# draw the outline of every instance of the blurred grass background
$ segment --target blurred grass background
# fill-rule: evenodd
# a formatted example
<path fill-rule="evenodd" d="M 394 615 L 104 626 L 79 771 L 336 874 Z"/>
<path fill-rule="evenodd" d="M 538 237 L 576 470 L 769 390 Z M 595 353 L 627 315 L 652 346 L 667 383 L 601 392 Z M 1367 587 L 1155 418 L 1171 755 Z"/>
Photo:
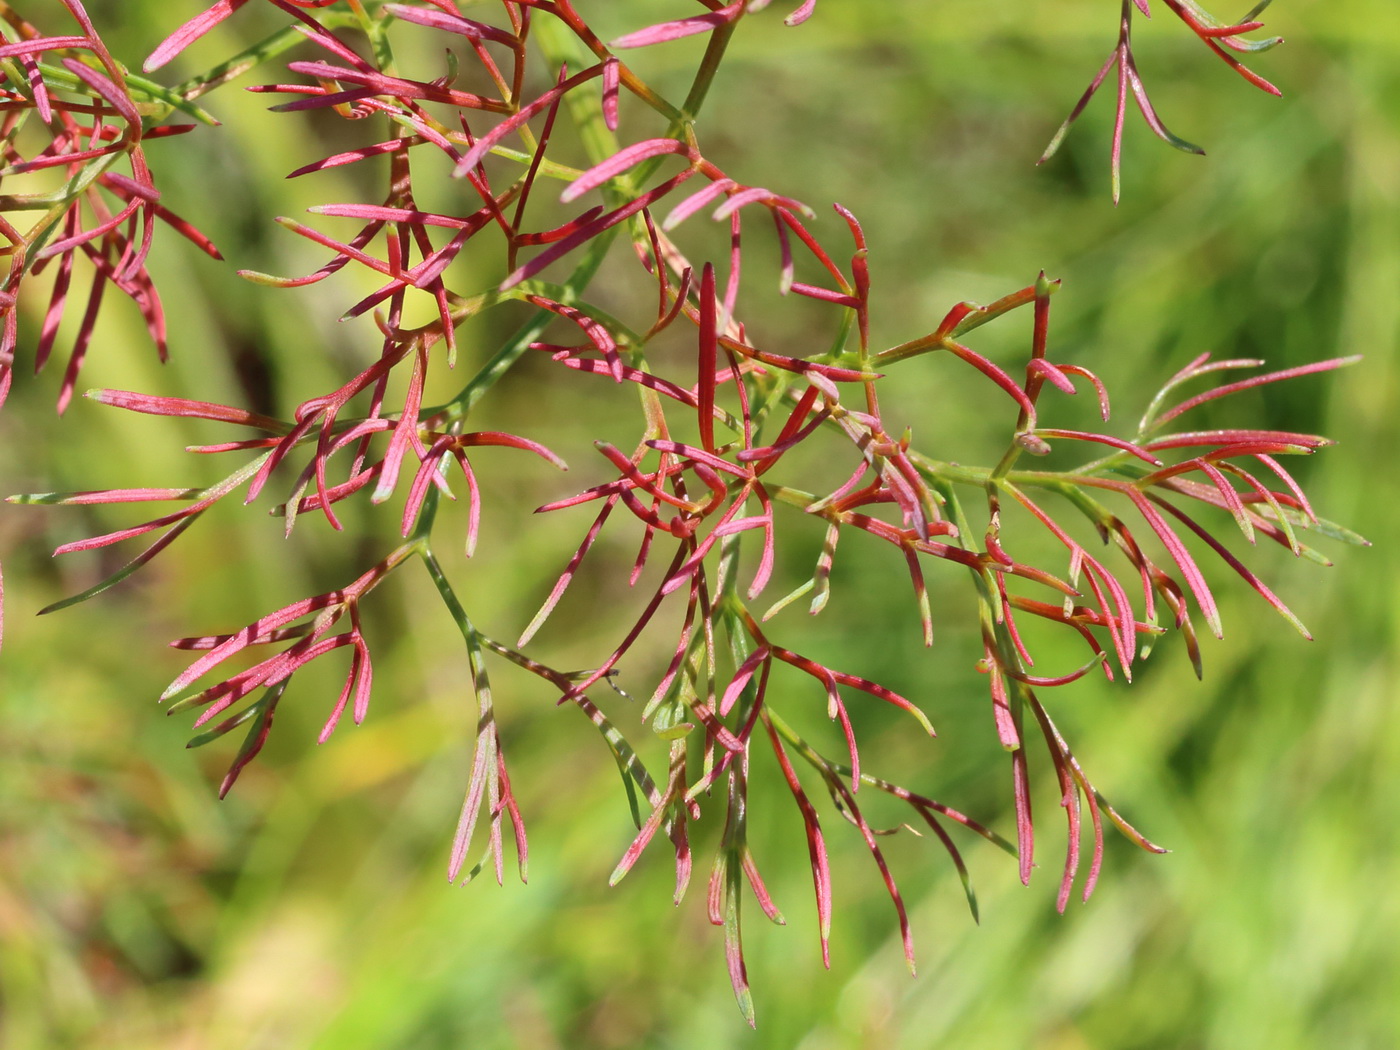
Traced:
<path fill-rule="evenodd" d="M 1060 838 L 1047 770 L 1040 768 L 1041 869 L 1026 890 L 1004 854 L 967 842 L 983 921 L 969 919 L 955 875 L 929 841 L 893 842 L 890 855 L 912 909 L 921 972 L 906 974 L 888 902 L 857 838 L 827 814 L 837 903 L 831 972 L 821 969 L 800 827 L 780 791 L 753 810 L 755 848 L 789 926 L 750 915 L 746 940 L 760 1028 L 750 1035 L 732 1002 L 718 933 L 705 923 L 702 884 L 675 910 L 664 854 L 649 857 L 615 890 L 605 878 L 632 835 L 615 769 L 591 729 L 505 669 L 495 672 L 507 747 L 531 833 L 531 884 L 447 889 L 441 874 L 468 765 L 473 714 L 452 625 L 416 582 L 386 592 L 369 616 L 378 674 L 370 720 L 314 748 L 331 681 L 297 682 L 270 745 L 225 803 L 214 799 L 229 747 L 184 752 L 188 720 L 163 718 L 152 699 L 183 665 L 163 640 L 238 624 L 289 600 L 345 581 L 390 541 L 369 515 L 365 540 L 318 545 L 314 522 L 289 544 L 233 513 L 204 523 L 125 590 L 48 618 L 32 612 L 91 583 L 116 563 L 48 559 L 52 546 L 118 519 L 17 507 L 0 513 L 9 608 L 0 673 L 0 1047 L 420 1050 L 533 1047 L 1034 1048 L 1038 1050 L 1387 1050 L 1400 1044 L 1394 993 L 1400 984 L 1400 716 L 1397 712 L 1397 339 L 1400 333 L 1400 22 L 1381 2 L 1280 0 L 1268 20 L 1290 42 L 1253 64 L 1286 90 L 1282 101 L 1251 91 L 1163 14 L 1137 31 L 1139 64 L 1165 120 L 1211 156 L 1176 155 L 1130 121 L 1123 206 L 1108 205 L 1109 98 L 1098 98 L 1052 164 L 1031 165 L 1112 44 L 1116 10 L 1107 0 L 1030 5 L 823 2 L 810 24 L 787 31 L 770 12 L 746 25 L 698 129 L 708 154 L 747 182 L 854 208 L 867 226 L 877 298 L 877 343 L 925 332 L 959 298 L 992 299 L 1046 271 L 1065 279 L 1054 317 L 1057 354 L 1103 373 L 1129 421 L 1161 378 L 1198 353 L 1265 357 L 1274 368 L 1359 351 L 1362 365 L 1232 404 L 1258 423 L 1326 432 L 1340 443 L 1301 468 L 1318 511 L 1380 542 L 1370 550 L 1336 548 L 1328 571 L 1261 549 L 1254 562 L 1318 637 L 1306 644 L 1241 587 L 1221 586 L 1226 641 L 1206 643 L 1206 681 L 1197 684 L 1179 647 L 1167 644 L 1131 691 L 1088 680 L 1052 695 L 1056 714 L 1101 789 L 1172 854 L 1153 858 L 1112 840 L 1099 892 L 1061 918 L 1053 910 Z M 896 565 L 846 549 L 831 608 L 815 622 L 776 621 L 845 669 L 880 673 L 923 705 L 941 730 L 931 745 L 879 711 L 865 715 L 865 763 L 1009 831 L 1009 774 L 991 733 L 961 578 L 936 582 L 937 648 L 920 650 Z M 215 398 L 231 386 L 283 410 L 365 355 L 358 331 L 329 321 L 354 297 L 344 284 L 285 294 L 257 289 L 178 248 L 161 255 L 174 334 L 171 365 L 159 370 L 131 311 L 113 310 L 83 382 Z M 328 149 L 226 89 L 208 99 L 226 127 L 150 147 L 170 203 L 212 233 L 233 265 L 293 273 L 321 261 L 267 219 L 354 192 L 350 184 L 281 179 Z M 54 372 L 17 388 L 0 419 L 0 470 L 6 492 L 207 481 L 179 446 L 206 436 L 80 404 L 53 420 Z M 460 585 L 477 623 L 507 638 L 527 620 L 582 528 L 582 516 L 526 531 L 498 508 Z M 563 482 L 502 459 L 482 467 L 530 508 L 591 478 L 585 434 L 532 418 L 538 387 L 504 388 L 488 422 L 551 441 L 576 468 Z M 910 368 L 906 412 L 920 442 L 975 441 L 988 425 L 952 369 Z M 132 60 L 203 3 L 89 4 Z M 595 660 L 622 596 L 602 573 L 572 611 L 578 627 L 541 636 L 566 659 Z M 599 12 L 619 33 L 683 7 L 618 2 Z M 694 57 L 679 43 L 639 64 L 663 82 Z M 268 16 L 250 6 L 222 30 L 216 58 Z M 1012 324 L 982 345 L 1020 354 L 1026 334 Z"/>

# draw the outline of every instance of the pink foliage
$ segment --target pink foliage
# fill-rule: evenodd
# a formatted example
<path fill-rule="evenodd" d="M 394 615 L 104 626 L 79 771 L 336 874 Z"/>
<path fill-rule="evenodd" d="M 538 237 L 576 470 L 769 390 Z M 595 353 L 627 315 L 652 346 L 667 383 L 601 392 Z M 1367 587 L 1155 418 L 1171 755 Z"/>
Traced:
<path fill-rule="evenodd" d="M 16 496 L 18 502 L 79 505 L 178 502 L 178 509 L 59 547 L 77 554 L 160 531 L 157 541 L 104 582 L 58 605 L 90 598 L 142 568 L 217 503 L 254 502 L 286 480 L 271 506 L 289 533 L 308 510 L 339 531 L 345 504 L 396 500 L 391 551 L 342 588 L 286 604 L 229 634 L 182 638 L 174 646 L 200 653 L 162 694 L 174 710 L 200 708 L 198 744 L 250 726 L 219 791 L 224 794 L 262 747 L 294 675 L 314 661 L 349 659 L 347 673 L 318 739 L 327 741 L 347 709 L 357 724 L 367 716 L 374 675 L 361 611 L 375 589 L 407 563 L 424 565 L 463 638 L 481 718 L 449 869 L 451 880 L 502 869 L 508 823 L 523 879 L 529 847 L 495 711 L 487 660 L 515 663 L 597 727 L 638 802 L 636 835 L 613 875 L 621 879 L 663 835 L 673 846 L 678 901 L 692 874 L 688 822 L 721 805 L 726 819 L 706 895 L 709 919 L 724 928 L 728 970 L 741 1006 L 753 1020 L 739 916 L 744 891 L 773 922 L 781 920 L 746 833 L 750 765 L 771 753 L 805 829 L 824 960 L 829 960 L 833 900 L 827 834 L 808 791 L 816 781 L 860 837 L 892 902 L 912 970 L 913 931 L 871 808 L 890 795 L 928 826 L 968 881 L 946 820 L 1018 854 L 1022 879 L 1033 871 L 1030 740 L 1040 734 L 1069 829 L 1058 903 L 1092 892 L 1102 867 L 1105 818 L 1144 849 L 1158 850 L 1106 803 L 1053 723 L 1041 696 L 1098 670 L 1131 678 L 1143 640 L 1176 629 L 1200 669 L 1192 614 L 1223 631 L 1208 571 L 1216 558 L 1303 633 L 1297 617 L 1215 534 L 1203 515 L 1317 558 L 1299 534 L 1349 535 L 1319 518 L 1279 456 L 1312 454 L 1329 443 L 1317 435 L 1257 428 L 1172 429 L 1185 414 L 1222 397 L 1348 365 L 1353 357 L 1252 375 L 1166 402 L 1182 385 L 1261 362 L 1197 359 L 1168 381 L 1136 429 L 1109 432 L 1109 394 L 1097 374 L 1050 351 L 1050 300 L 1059 283 L 1040 278 L 990 304 L 958 303 L 927 333 L 885 350 L 872 345 L 871 245 L 853 211 L 834 204 L 836 235 L 798 198 L 743 182 L 708 159 L 693 118 L 728 43 L 766 4 L 702 0 L 703 11 L 601 41 L 569 0 L 508 0 L 470 19 L 451 0 L 383 5 L 373 33 L 432 32 L 457 51 L 443 77 L 410 79 L 330 0 L 268 0 L 302 29 L 288 82 L 256 86 L 288 120 L 353 122 L 364 143 L 302 164 L 290 178 L 383 159 L 383 192 L 310 210 L 337 233 L 285 217 L 276 221 L 326 255 L 308 275 L 242 274 L 273 289 L 301 289 L 355 268 L 373 276 L 374 292 L 349 296 L 342 320 L 372 315 L 377 354 L 332 389 L 304 398 L 285 419 L 213 402 L 108 389 L 89 396 L 116 409 L 244 428 L 239 438 L 190 450 L 239 461 L 223 480 L 206 488 L 146 487 Z M 216 83 L 193 80 L 176 101 L 126 77 L 75 0 L 63 2 L 82 32 L 50 37 L 22 22 L 0 52 L 24 78 L 4 86 L 6 178 L 60 167 L 71 189 L 28 230 L 0 221 L 12 258 L 1 290 L 0 401 L 10 386 L 27 275 L 55 267 L 34 346 L 41 367 L 69 313 L 80 315 L 58 404 L 67 406 L 108 285 L 135 301 L 162 357 L 167 343 L 161 301 L 146 265 L 158 220 L 218 259 L 210 241 L 164 208 L 142 142 L 190 128 L 161 123 Z M 1009 754 L 1016 844 L 946 805 L 875 776 L 859 746 L 867 705 L 890 705 L 932 736 L 921 701 L 803 654 L 770 619 L 808 594 L 813 616 L 828 608 L 840 540 L 891 545 L 892 600 L 908 603 L 918 641 L 930 646 L 941 611 L 930 597 L 938 572 L 970 582 L 978 607 L 991 730 Z M 587 397 L 596 376 L 636 393 L 643 407 L 635 442 L 594 445 L 582 481 L 538 512 L 594 515 L 553 589 L 514 646 L 478 628 L 437 559 L 440 505 L 466 486 L 466 553 L 474 552 L 487 499 L 473 463 L 481 454 L 565 466 L 520 420 L 521 433 L 467 428 L 473 406 L 531 355 Z M 593 668 L 565 673 L 525 651 L 558 608 L 605 527 L 641 534 L 635 561 L 620 568 L 641 609 Z M 984 386 L 987 417 L 1005 419 L 1006 452 L 994 467 L 960 466 L 943 453 L 957 435 L 915 433 L 881 406 L 906 360 L 937 368 L 954 357 Z M 659 779 L 593 698 L 642 644 L 655 646 L 668 661 L 638 717 L 666 742 L 667 774 Z M 749 246 L 771 226 L 778 248 L 768 291 L 807 298 L 839 334 L 828 348 L 762 335 Z M 1118 42 L 1045 156 L 1115 70 L 1118 96 L 1112 151 L 1115 200 L 1128 92 L 1157 136 L 1188 150 L 1158 119 L 1133 59 L 1130 28 L 1148 0 L 1122 0 Z M 507 302 L 532 319 L 488 356 L 448 402 L 430 404 L 430 369 L 457 365 L 459 327 Z M 684 107 L 666 100 L 627 64 L 632 51 L 705 36 L 702 70 Z M 1164 1 L 1202 42 L 1255 85 L 1275 91 L 1232 56 L 1271 45 L 1244 39 L 1262 23 L 1215 24 L 1193 4 Z M 787 596 L 773 595 L 786 533 L 817 520 L 826 539 L 809 579 Z M 143 68 L 157 71 L 236 16 L 249 0 L 219 0 L 157 45 Z M 1026 319 L 1031 336 L 1023 364 L 1002 365 L 972 345 L 980 327 L 1010 313 Z M 1053 622 L 1086 648 L 1079 666 L 1042 669 L 1019 620 Z M 825 709 L 841 758 L 831 759 L 782 717 L 786 703 Z M 614 274 L 631 273 L 645 304 L 590 294 L 591 282 L 619 240 Z M 1103 430 L 1044 425 L 1058 398 L 1092 396 Z M 577 121 L 590 158 L 581 171 L 550 149 L 557 119 Z M 436 211 L 418 205 L 414 177 L 427 170 L 459 181 Z M 50 136 L 44 148 L 22 156 L 12 132 L 30 111 Z M 691 262 L 703 222 L 715 223 L 728 248 Z M 838 468 L 836 487 L 803 474 L 813 453 Z M 546 18 L 570 40 L 558 54 L 530 30 Z M 83 306 L 69 304 L 78 259 L 92 272 Z M 474 63 L 473 92 L 454 87 L 458 52 Z M 1092 853 L 1081 881 L 1081 806 L 1088 808 Z M 1111 550 L 1091 553 L 1071 524 L 1090 527 Z M 467 863 L 479 825 L 489 840 L 478 864 Z M 815 14 L 808 0 L 785 18 L 794 27 Z M 1055 454 L 1059 469 L 1035 469 L 1024 459 Z M 806 690 L 780 696 L 776 681 L 804 683 Z M 1037 538 L 1061 553 L 1037 562 Z"/>

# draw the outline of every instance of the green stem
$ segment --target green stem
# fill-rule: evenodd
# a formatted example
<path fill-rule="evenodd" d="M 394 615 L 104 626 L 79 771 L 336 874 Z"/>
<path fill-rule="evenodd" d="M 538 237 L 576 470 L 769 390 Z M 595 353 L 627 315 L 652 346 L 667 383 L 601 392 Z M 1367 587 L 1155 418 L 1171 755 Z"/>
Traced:
<path fill-rule="evenodd" d="M 720 25 L 711 33 L 707 47 L 682 109 L 682 120 L 686 123 L 692 123 L 697 119 L 709 90 L 721 64 L 728 45 L 738 24 L 738 20 Z"/>
<path fill-rule="evenodd" d="M 517 330 L 457 395 L 433 414 L 453 423 L 465 419 L 472 409 L 500 378 L 509 371 L 533 342 L 537 341 L 557 315 L 542 309 Z M 582 260 L 560 289 L 564 294 L 557 300 L 567 305 L 578 301 L 578 297 L 595 276 L 617 233 L 617 226 L 601 234 L 589 243 Z"/>

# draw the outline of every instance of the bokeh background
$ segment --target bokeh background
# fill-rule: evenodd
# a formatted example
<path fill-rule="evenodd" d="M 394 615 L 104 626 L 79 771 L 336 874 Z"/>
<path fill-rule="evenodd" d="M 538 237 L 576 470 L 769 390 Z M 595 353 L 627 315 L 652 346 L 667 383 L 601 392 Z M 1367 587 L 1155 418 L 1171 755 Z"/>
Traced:
<path fill-rule="evenodd" d="M 496 672 L 504 732 L 531 833 L 530 883 L 448 888 L 442 873 L 470 758 L 472 711 L 459 642 L 422 580 L 388 590 L 368 622 L 379 671 L 370 720 L 315 747 L 331 679 L 298 682 L 266 752 L 222 804 L 214 794 L 231 746 L 187 752 L 188 718 L 165 719 L 153 699 L 183 665 L 166 638 L 227 628 L 356 572 L 393 534 L 371 514 L 333 545 L 312 525 L 289 544 L 261 514 L 212 518 L 128 587 L 52 617 L 32 613 L 116 567 L 96 557 L 50 561 L 54 545 L 124 519 L 78 510 L 0 511 L 8 617 L 0 671 L 0 1047 L 162 1050 L 702 1047 L 1383 1050 L 1400 1045 L 1400 706 L 1396 692 L 1400 290 L 1400 20 L 1382 0 L 1280 0 L 1267 14 L 1289 43 L 1255 64 L 1286 91 L 1281 101 L 1250 90 L 1163 12 L 1137 31 L 1139 63 L 1167 123 L 1210 150 L 1206 159 L 1175 154 L 1130 120 L 1123 204 L 1108 203 L 1109 97 L 1098 98 L 1051 165 L 1032 163 L 1114 41 L 1117 10 L 1109 0 L 1032 5 L 824 0 L 806 27 L 786 31 L 771 11 L 746 24 L 699 128 L 708 151 L 747 182 L 856 210 L 871 240 L 879 343 L 926 332 L 954 301 L 993 298 L 1047 271 L 1066 280 L 1054 308 L 1058 353 L 1104 374 L 1130 420 L 1161 378 L 1201 351 L 1284 366 L 1360 352 L 1362 365 L 1232 401 L 1252 421 L 1332 434 L 1339 445 L 1299 467 L 1319 511 L 1378 541 L 1370 550 L 1335 546 L 1329 570 L 1260 549 L 1254 563 L 1317 635 L 1310 644 L 1219 572 L 1226 640 L 1205 642 L 1206 681 L 1168 644 L 1130 690 L 1089 679 L 1053 695 L 1055 711 L 1100 787 L 1171 854 L 1150 857 L 1114 839 L 1093 901 L 1054 913 L 1059 831 L 1048 771 L 1038 782 L 1043 866 L 1025 889 L 1006 855 L 965 836 L 982 922 L 971 921 L 955 875 L 933 843 L 902 836 L 889 849 L 912 911 L 920 973 L 906 972 L 887 898 L 857 837 L 828 814 L 837 902 L 831 971 L 821 968 L 801 829 L 780 785 L 759 778 L 752 836 L 787 927 L 751 915 L 746 940 L 760 1028 L 751 1034 L 735 1008 L 701 883 L 677 909 L 660 852 L 612 890 L 606 876 L 633 833 L 615 768 L 590 727 L 518 676 Z M 865 763 L 1009 831 L 1009 773 L 987 719 L 962 578 L 934 582 L 938 645 L 920 649 L 898 564 L 851 549 L 823 618 L 783 620 L 840 667 L 879 673 L 922 703 L 941 731 L 932 744 L 880 712 L 864 714 Z M 157 367 L 133 311 L 111 310 L 83 382 L 218 398 L 221 390 L 286 409 L 362 358 L 364 333 L 329 321 L 354 298 L 347 286 L 284 294 L 247 285 L 168 240 L 158 259 L 174 328 L 172 363 Z M 234 265 L 291 273 L 320 261 L 269 219 L 354 192 L 350 183 L 282 178 L 329 149 L 231 88 L 207 99 L 226 126 L 150 147 L 169 200 L 211 233 Z M 207 481 L 180 446 L 207 437 L 81 403 L 54 420 L 55 372 L 19 385 L 0 417 L 0 474 L 5 492 Z M 490 479 L 511 497 L 489 513 L 480 554 L 459 580 L 479 625 L 513 637 L 546 591 L 585 519 L 522 527 L 518 512 L 564 493 L 557 479 L 503 461 Z M 587 443 L 610 410 L 537 372 L 487 407 L 490 422 L 548 440 L 587 474 Z M 923 444 L 971 458 L 1000 426 L 954 369 L 910 370 L 907 414 Z M 629 598 L 602 571 L 543 643 L 587 666 Z M 131 64 L 202 3 L 89 3 Z M 598 17 L 619 31 L 687 11 L 685 4 L 609 1 Z M 216 58 L 276 23 L 250 6 L 191 60 Z M 686 42 L 647 55 L 647 75 L 678 78 L 695 55 Z M 1012 323 L 982 345 L 1008 356 L 1023 352 L 1025 332 Z M 800 558 L 819 542 L 792 529 Z"/>

